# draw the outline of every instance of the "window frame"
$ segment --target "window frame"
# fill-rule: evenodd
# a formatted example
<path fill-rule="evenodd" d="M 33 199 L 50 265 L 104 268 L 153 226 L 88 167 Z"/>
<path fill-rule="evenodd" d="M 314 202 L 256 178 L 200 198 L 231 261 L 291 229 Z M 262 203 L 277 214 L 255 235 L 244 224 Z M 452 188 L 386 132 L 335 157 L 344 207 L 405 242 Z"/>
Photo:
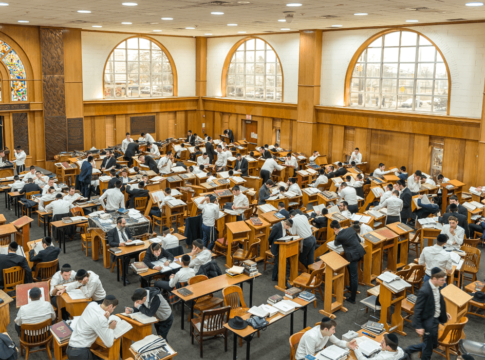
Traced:
<path fill-rule="evenodd" d="M 266 40 L 256 36 L 249 36 L 241 39 L 233 45 L 227 55 L 224 63 L 223 68 L 221 79 L 221 96 L 228 99 L 248 101 L 263 102 L 284 103 L 284 72 L 282 63 L 280 58 L 278 54 L 272 45 Z M 248 41 L 248 40 L 260 40 L 264 42 L 268 48 L 264 50 L 265 52 L 270 49 L 273 50 L 276 57 L 275 82 L 275 99 L 270 100 L 262 99 L 249 98 L 244 97 L 240 98 L 236 97 L 231 97 L 227 96 L 227 89 L 228 85 L 227 83 L 229 72 L 229 68 L 232 59 L 235 55 L 237 51 L 240 46 Z M 278 76 L 277 64 L 279 63 L 281 70 L 282 83 L 281 86 L 281 100 L 276 100 L 277 77 Z M 266 62 L 266 58 L 265 61 L 264 81 L 266 84 Z M 244 77 L 246 82 L 246 75 L 244 71 Z M 265 83 L 265 96 L 266 98 L 266 85 Z M 243 53 L 246 54 L 246 48 Z M 245 66 L 247 61 L 244 61 Z M 254 63 L 256 64 L 256 60 Z M 236 73 L 233 75 L 237 75 Z"/>
<path fill-rule="evenodd" d="M 148 36 L 138 35 L 133 35 L 135 36 L 128 37 L 124 39 L 115 45 L 111 51 L 106 59 L 104 67 L 102 76 L 103 82 L 102 88 L 103 94 L 103 99 L 108 100 L 142 100 L 162 98 L 170 98 L 178 96 L 178 78 L 176 66 L 172 56 L 166 47 L 154 38 Z M 109 61 L 111 57 L 114 53 L 117 48 L 124 42 L 129 42 L 127 41 L 134 38 L 145 39 L 157 45 L 166 56 L 171 66 L 173 78 L 173 96 L 153 96 L 141 97 L 143 96 L 135 97 L 127 97 L 129 96 L 121 97 L 106 97 L 105 92 L 105 83 L 106 69 L 108 65 Z M 125 62 L 128 63 L 128 58 L 126 58 Z M 140 46 L 138 46 L 138 50 L 140 50 Z M 114 71 L 113 73 L 108 73 L 115 75 Z M 150 75 L 150 83 L 152 81 Z M 162 77 L 162 87 L 163 85 L 163 79 Z M 163 72 L 160 75 L 163 77 Z M 150 53 L 152 50 L 150 47 Z M 138 64 L 140 61 L 138 58 Z M 149 64 L 152 64 L 151 60 Z M 125 73 L 128 75 L 128 72 Z M 138 86 L 141 87 L 141 84 Z"/>
<path fill-rule="evenodd" d="M 450 115 L 450 105 L 452 85 L 451 75 L 447 61 L 439 47 L 427 36 L 417 31 L 406 28 L 401 28 L 397 29 L 389 29 L 376 33 L 364 42 L 355 53 L 350 62 L 346 74 L 344 88 L 344 106 L 361 110 L 377 111 L 401 112 L 410 114 L 415 113 L 433 115 L 444 115 L 444 112 L 427 111 L 422 111 L 416 108 L 415 102 L 413 102 L 413 110 L 394 109 L 378 108 L 373 108 L 362 106 L 350 106 L 351 96 L 351 86 L 354 68 L 357 64 L 359 59 L 374 41 L 388 34 L 397 32 L 400 33 L 400 40 L 402 36 L 402 32 L 412 32 L 426 39 L 437 51 L 435 59 L 433 63 L 436 64 L 438 54 L 440 55 L 446 68 L 447 73 L 448 87 L 447 104 L 446 115 Z M 414 97 L 427 95 L 416 94 L 416 86 L 417 80 L 421 80 L 416 75 L 413 79 L 413 93 L 409 95 Z M 383 69 L 381 67 L 380 72 L 379 82 L 381 86 L 383 78 L 382 73 Z M 380 64 L 384 64 L 383 53 L 381 53 L 381 59 Z M 398 73 L 396 77 L 397 83 L 400 79 Z M 432 79 L 433 83 L 437 80 L 434 75 Z M 414 64 L 417 69 L 418 64 L 417 59 Z M 399 43 L 399 54 L 402 47 Z M 397 64 L 401 64 L 400 58 L 398 59 Z M 418 55 L 418 51 L 416 51 L 416 60 Z M 414 48 L 419 49 L 419 44 Z M 406 78 L 402 78 L 401 80 L 406 80 Z M 384 46 L 381 47 L 383 52 Z M 434 70 L 436 73 L 436 65 Z M 363 79 L 367 79 L 366 75 Z"/>
<path fill-rule="evenodd" d="M 30 72 L 28 67 L 26 65 L 25 59 L 23 59 L 23 51 L 17 48 L 16 44 L 12 41 L 0 38 L 0 40 L 10 47 L 4 54 L 0 56 L 0 87 L 0 103 L 19 104 L 24 104 L 30 102 L 31 92 L 28 80 Z M 20 61 L 24 72 L 26 76 L 22 79 L 12 78 L 9 67 L 5 63 L 3 60 L 12 52 L 14 52 Z M 24 82 L 26 91 L 26 100 L 22 100 L 14 101 L 12 97 L 13 82 Z"/>

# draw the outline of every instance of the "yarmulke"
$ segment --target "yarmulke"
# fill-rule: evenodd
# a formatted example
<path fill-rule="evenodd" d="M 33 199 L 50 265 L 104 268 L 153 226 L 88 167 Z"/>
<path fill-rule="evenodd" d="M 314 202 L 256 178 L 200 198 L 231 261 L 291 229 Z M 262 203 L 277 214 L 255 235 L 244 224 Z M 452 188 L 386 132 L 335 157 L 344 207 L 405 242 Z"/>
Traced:
<path fill-rule="evenodd" d="M 339 222 L 336 220 L 332 220 L 331 225 L 330 223 L 330 227 L 337 226 L 339 225 Z"/>
<path fill-rule="evenodd" d="M 143 288 L 137 288 L 134 293 L 135 294 L 143 294 L 145 293 L 145 289 Z"/>
<path fill-rule="evenodd" d="M 450 206 L 450 210 L 454 210 L 458 208 L 459 207 L 455 204 L 451 204 Z"/>
<path fill-rule="evenodd" d="M 72 269 L 70 264 L 64 264 L 63 266 L 62 264 L 61 270 L 65 272 L 73 270 Z"/>
<path fill-rule="evenodd" d="M 331 321 L 331 319 L 330 318 L 325 316 L 325 317 L 322 318 L 321 322 L 324 323 Z"/>
<path fill-rule="evenodd" d="M 116 300 L 116 297 L 113 295 L 108 295 L 104 298 L 107 300 L 111 300 L 109 301 L 113 300 Z"/>
<path fill-rule="evenodd" d="M 437 274 L 438 273 L 443 271 L 438 267 L 435 267 L 431 269 L 431 275 Z"/>
<path fill-rule="evenodd" d="M 17 242 L 14 242 L 10 243 L 9 247 L 14 250 L 17 250 L 18 248 L 18 244 Z"/>
<path fill-rule="evenodd" d="M 30 297 L 33 298 L 37 298 L 41 296 L 41 290 L 37 287 L 33 287 L 30 291 Z"/>
<path fill-rule="evenodd" d="M 393 333 L 388 334 L 384 335 L 392 342 L 397 345 L 398 345 L 399 341 L 397 336 Z"/>
<path fill-rule="evenodd" d="M 79 269 L 76 274 L 76 277 L 85 277 L 87 275 L 87 271 L 83 269 Z"/>
<path fill-rule="evenodd" d="M 441 243 L 443 243 L 447 242 L 448 238 L 449 237 L 445 234 L 439 234 L 437 238 L 437 241 Z"/>

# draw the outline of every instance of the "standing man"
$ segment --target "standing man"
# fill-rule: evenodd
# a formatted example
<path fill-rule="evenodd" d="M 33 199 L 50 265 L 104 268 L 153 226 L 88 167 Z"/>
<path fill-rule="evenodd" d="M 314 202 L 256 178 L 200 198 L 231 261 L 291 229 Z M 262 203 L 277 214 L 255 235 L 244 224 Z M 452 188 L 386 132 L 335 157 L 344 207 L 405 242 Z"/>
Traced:
<path fill-rule="evenodd" d="M 438 335 L 439 323 L 443 324 L 452 318 L 446 311 L 446 304 L 442 295 L 439 290 L 446 282 L 446 274 L 439 268 L 436 267 L 431 270 L 431 277 L 429 281 L 424 282 L 418 293 L 414 309 L 414 315 L 412 321 L 412 325 L 416 330 L 417 334 L 423 337 L 423 341 L 421 344 L 411 345 L 403 351 L 411 358 L 411 354 L 415 352 L 421 352 L 421 360 L 427 360 L 431 359 L 434 348 L 438 347 Z"/>
<path fill-rule="evenodd" d="M 147 146 L 147 147 L 150 151 L 150 154 L 155 157 L 160 156 L 160 152 L 157 144 L 155 143 L 151 143 L 149 142 Z"/>
<path fill-rule="evenodd" d="M 123 153 L 125 153 L 128 146 L 132 141 L 133 143 L 133 139 L 131 139 L 130 134 L 128 131 L 126 134 L 126 138 L 122 141 L 122 145 L 121 149 Z"/>
<path fill-rule="evenodd" d="M 232 188 L 232 192 L 234 196 L 233 201 L 232 210 L 236 211 L 238 213 L 237 220 L 237 221 L 244 220 L 244 213 L 248 208 L 249 210 L 249 201 L 246 195 L 242 193 L 241 193 L 240 189 L 238 185 L 237 185 Z"/>
<path fill-rule="evenodd" d="M 217 145 L 217 159 L 215 163 L 215 170 L 216 172 L 225 171 L 227 162 L 227 160 L 226 156 L 223 151 L 221 145 Z"/>
<path fill-rule="evenodd" d="M 246 177 L 249 176 L 248 171 L 248 163 L 247 159 L 243 158 L 241 154 L 237 152 L 236 157 L 236 161 L 234 170 L 236 171 L 240 171 L 242 177 Z"/>
<path fill-rule="evenodd" d="M 92 164 L 93 160 L 93 156 L 88 156 L 87 161 L 84 161 L 82 164 L 79 177 L 78 178 L 81 188 L 81 192 L 83 196 L 89 199 L 90 197 L 91 184 L 92 176 L 92 172 L 93 168 Z"/>
<path fill-rule="evenodd" d="M 139 151 L 139 147 L 138 140 L 133 141 L 135 142 L 130 142 L 127 146 L 124 155 L 124 160 L 128 161 L 128 166 L 130 169 L 133 165 L 133 158 Z"/>
<path fill-rule="evenodd" d="M 212 195 L 206 197 L 196 206 L 202 210 L 202 220 L 203 246 L 211 250 L 214 245 L 215 239 L 215 223 L 219 215 L 219 205 L 216 197 Z"/>
<path fill-rule="evenodd" d="M 141 133 L 141 137 L 143 138 L 145 142 L 149 143 L 150 142 L 155 142 L 154 138 L 148 133 Z"/>
<path fill-rule="evenodd" d="M 208 137 L 208 139 L 206 143 L 205 142 L 206 154 L 208 155 L 209 159 L 209 163 L 212 164 L 216 155 L 213 144 L 213 141 L 211 137 Z"/>
<path fill-rule="evenodd" d="M 362 162 L 362 155 L 359 151 L 359 148 L 355 148 L 354 152 L 352 152 L 349 162 L 350 162 L 354 161 L 356 165 L 357 164 L 361 164 Z"/>
<path fill-rule="evenodd" d="M 272 174 L 275 169 L 280 171 L 285 168 L 284 167 L 279 165 L 278 164 L 276 160 L 276 155 L 265 160 L 260 172 L 260 177 L 261 177 L 263 181 L 262 182 L 264 185 L 270 179 Z"/>
<path fill-rule="evenodd" d="M 125 206 L 124 201 L 124 194 L 121 192 L 122 182 L 123 181 L 117 180 L 115 184 L 115 188 L 107 189 L 99 199 L 104 209 L 108 213 L 116 211 Z M 102 200 L 107 199 L 106 203 Z"/>
<path fill-rule="evenodd" d="M 401 214 L 403 207 L 403 200 L 399 198 L 399 191 L 394 189 L 391 193 L 391 196 L 374 208 L 373 210 L 378 210 L 382 208 L 387 208 L 386 225 L 401 221 Z M 386 192 L 385 194 L 382 196 L 385 196 Z"/>
<path fill-rule="evenodd" d="M 316 240 L 313 235 L 312 228 L 306 216 L 298 214 L 294 212 L 290 212 L 290 219 L 285 221 L 285 229 L 289 231 L 293 235 L 297 235 L 303 239 L 300 243 L 300 250 L 299 261 L 306 267 L 314 263 L 314 254 L 316 246 Z"/>
<path fill-rule="evenodd" d="M 447 243 L 448 237 L 443 234 L 438 234 L 437 241 L 436 245 L 424 247 L 419 258 L 419 265 L 424 265 L 426 268 L 424 277 L 423 282 L 429 281 L 431 277 L 431 272 L 433 268 L 438 268 L 445 272 L 449 273 L 452 269 L 453 264 L 450 253 L 444 250 L 443 246 Z"/>
<path fill-rule="evenodd" d="M 400 198 L 403 202 L 401 214 L 401 222 L 405 223 L 405 225 L 408 221 L 408 219 L 412 217 L 412 206 L 411 208 L 412 200 L 412 194 L 410 190 L 406 187 L 406 184 L 404 180 L 398 180 L 396 184 L 397 190 L 401 191 L 400 192 Z"/>
<path fill-rule="evenodd" d="M 295 177 L 296 176 L 296 172 L 298 169 L 299 168 L 298 161 L 296 158 L 297 157 L 292 156 L 291 152 L 288 152 L 286 157 L 285 160 L 285 164 L 288 168 L 292 168 L 293 170 L 293 175 L 291 176 Z"/>
<path fill-rule="evenodd" d="M 20 175 L 21 172 L 25 171 L 25 165 L 26 153 L 22 150 L 20 146 L 16 146 L 18 147 L 15 150 L 15 159 L 16 157 L 15 163 L 17 168 L 16 171 L 17 175 Z"/>
<path fill-rule="evenodd" d="M 342 182 L 339 187 L 340 191 L 340 200 L 344 200 L 347 202 L 348 206 L 348 210 L 353 214 L 358 212 L 359 210 L 358 204 L 357 193 L 355 188 L 351 186 L 347 186 L 347 182 Z"/>
<path fill-rule="evenodd" d="M 142 164 L 149 167 L 149 170 L 153 171 L 156 173 L 160 172 L 159 171 L 157 162 L 150 156 L 148 155 L 141 155 L 140 157 L 139 155 L 138 161 Z"/>
<path fill-rule="evenodd" d="M 171 171 L 173 160 L 173 154 L 171 150 L 167 152 L 166 156 L 161 158 L 158 163 L 158 165 L 159 173 L 163 175 L 170 174 L 172 170 Z"/>
<path fill-rule="evenodd" d="M 224 130 L 224 136 L 225 134 L 228 138 L 229 136 L 230 143 L 234 143 L 235 140 L 234 137 L 232 130 L 228 129 Z"/>
<path fill-rule="evenodd" d="M 334 230 L 336 235 L 334 243 L 337 246 L 341 245 L 344 250 L 346 259 L 350 263 L 347 267 L 349 272 L 350 282 L 350 295 L 345 300 L 355 305 L 356 296 L 358 288 L 358 263 L 364 256 L 366 252 L 365 251 L 361 244 L 360 239 L 356 232 L 350 227 L 342 230 L 340 223 L 333 219 L 329 226 Z"/>

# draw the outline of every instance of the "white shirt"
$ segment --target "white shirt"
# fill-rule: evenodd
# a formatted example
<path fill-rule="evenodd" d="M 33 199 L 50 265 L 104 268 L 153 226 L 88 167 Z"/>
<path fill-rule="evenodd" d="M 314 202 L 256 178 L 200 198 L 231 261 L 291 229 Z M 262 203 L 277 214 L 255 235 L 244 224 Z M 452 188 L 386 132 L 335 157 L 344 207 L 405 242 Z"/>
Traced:
<path fill-rule="evenodd" d="M 89 280 L 86 285 L 82 285 L 80 282 L 76 281 L 66 286 L 66 290 L 80 289 L 84 294 L 87 298 L 91 298 L 95 301 L 99 301 L 104 299 L 106 297 L 106 293 L 103 287 L 99 276 L 91 271 L 88 271 L 89 275 Z"/>
<path fill-rule="evenodd" d="M 21 190 L 24 187 L 25 183 L 21 180 L 16 181 L 12 184 L 11 189 L 12 193 L 13 192 Z"/>
<path fill-rule="evenodd" d="M 387 174 L 391 172 L 392 171 L 387 170 L 389 171 L 381 171 L 380 168 L 378 168 L 374 170 L 373 174 L 376 175 L 380 175 L 382 176 Z"/>
<path fill-rule="evenodd" d="M 187 283 L 189 279 L 195 276 L 195 272 L 193 268 L 188 268 L 182 267 L 174 276 L 169 282 L 169 286 L 173 288 L 175 287 L 177 283 Z"/>
<path fill-rule="evenodd" d="M 387 208 L 387 216 L 400 216 L 401 211 L 403 207 L 403 201 L 399 198 L 393 195 L 387 199 L 381 204 L 380 204 L 374 208 L 374 210 L 378 210 L 382 208 Z"/>
<path fill-rule="evenodd" d="M 290 185 L 288 189 L 288 191 L 294 192 L 295 193 L 299 196 L 302 196 L 302 192 L 298 184 L 296 183 L 291 185 Z"/>
<path fill-rule="evenodd" d="M 225 167 L 227 164 L 227 158 L 224 152 L 222 150 L 221 152 L 217 152 L 217 159 L 215 163 L 216 166 L 219 167 Z"/>
<path fill-rule="evenodd" d="M 76 193 L 72 196 L 68 194 L 64 196 L 63 200 L 64 200 L 72 204 L 74 204 L 72 203 L 82 197 L 79 193 Z"/>
<path fill-rule="evenodd" d="M 50 293 L 52 297 L 55 287 L 59 285 L 63 285 L 69 283 L 74 282 L 75 280 L 76 271 L 72 270 L 70 276 L 70 277 L 67 281 L 62 277 L 61 272 L 62 271 L 57 271 L 53 276 L 50 283 Z"/>
<path fill-rule="evenodd" d="M 39 200 L 39 211 L 46 211 L 44 205 L 44 203 L 48 201 L 52 201 L 55 200 L 56 193 L 52 193 L 54 194 L 50 194 L 42 195 Z"/>
<path fill-rule="evenodd" d="M 360 233 L 358 234 L 363 235 L 364 235 L 368 233 L 373 231 L 373 228 L 365 224 L 360 224 Z"/>
<path fill-rule="evenodd" d="M 360 152 L 356 154 L 354 153 L 356 152 L 352 152 L 352 154 L 350 158 L 350 160 L 349 162 L 355 161 L 356 164 L 360 164 L 362 161 L 362 154 Z"/>
<path fill-rule="evenodd" d="M 271 175 L 275 169 L 278 170 L 282 170 L 284 167 L 277 164 L 277 162 L 272 158 L 268 159 L 266 159 L 261 169 L 262 170 L 270 171 L 269 172 Z"/>
<path fill-rule="evenodd" d="M 26 154 L 23 150 L 19 152 L 21 153 L 16 153 L 18 152 L 14 151 L 15 157 L 16 158 L 15 162 L 17 166 L 25 165 Z"/>
<path fill-rule="evenodd" d="M 345 200 L 348 204 L 349 205 L 357 205 L 358 203 L 356 190 L 352 186 L 348 186 L 341 190 L 339 195 L 341 200 Z"/>
<path fill-rule="evenodd" d="M 35 170 L 33 174 L 30 171 L 26 174 L 25 174 L 22 180 L 26 183 L 28 183 L 28 179 L 30 179 L 30 178 L 34 180 L 36 179 L 36 177 Z"/>
<path fill-rule="evenodd" d="M 351 186 L 355 188 L 362 187 L 363 187 L 364 184 L 363 181 L 357 180 L 355 181 L 354 182 L 354 183 L 349 186 Z"/>
<path fill-rule="evenodd" d="M 201 155 L 197 157 L 197 164 L 198 166 L 203 165 L 209 165 L 210 163 L 210 159 L 207 155 L 207 158 L 204 159 L 203 155 Z"/>
<path fill-rule="evenodd" d="M 444 234 L 448 235 L 448 240 L 446 244 L 446 245 L 451 247 L 451 246 L 458 250 L 461 246 L 463 244 L 465 232 L 463 228 L 457 225 L 457 226 L 455 230 L 455 235 L 451 234 L 450 229 L 450 225 L 448 224 L 444 224 L 442 230 L 440 234 Z M 456 242 L 456 244 L 453 243 Z"/>
<path fill-rule="evenodd" d="M 199 253 L 193 258 L 191 258 L 191 261 L 189 265 L 190 268 L 193 268 L 195 273 L 198 273 L 200 266 L 204 265 L 212 260 L 212 252 L 206 249 Z"/>
<path fill-rule="evenodd" d="M 179 246 L 179 239 L 175 236 L 171 234 L 167 234 L 166 236 L 162 238 L 161 244 L 163 249 L 167 249 L 174 248 Z"/>
<path fill-rule="evenodd" d="M 328 341 L 338 346 L 343 348 L 347 348 L 347 342 L 339 339 L 335 335 L 329 336 L 322 336 L 319 324 L 310 330 L 303 334 L 300 340 L 295 356 L 295 360 L 302 360 L 308 355 L 314 355 L 325 347 Z"/>
<path fill-rule="evenodd" d="M 158 146 L 156 144 L 152 144 L 150 150 L 150 154 L 154 155 L 155 156 L 160 156 L 160 154 Z"/>
<path fill-rule="evenodd" d="M 417 183 L 415 180 L 414 174 L 413 174 L 407 178 L 407 186 L 412 193 L 418 193 L 420 189 L 420 185 L 421 181 L 420 179 Z"/>
<path fill-rule="evenodd" d="M 324 175 L 319 175 L 315 182 L 309 186 L 316 188 L 320 185 L 323 184 L 327 184 L 328 182 L 328 178 Z"/>
<path fill-rule="evenodd" d="M 448 271 L 452 270 L 452 261 L 450 253 L 445 251 L 442 246 L 436 245 L 428 246 L 423 249 L 419 258 L 419 265 L 426 265 L 426 274 L 431 277 L 431 271 L 434 267 L 438 267 L 444 271 Z"/>
<path fill-rule="evenodd" d="M 179 159 L 182 151 L 186 151 L 187 149 L 183 147 L 181 147 L 180 150 L 176 151 L 176 155 Z"/>
<path fill-rule="evenodd" d="M 44 186 L 43 189 L 42 195 L 46 195 L 50 186 L 48 183 L 47 186 Z M 60 187 L 55 183 L 54 183 L 52 187 L 54 187 L 54 188 L 56 192 L 61 191 Z"/>
<path fill-rule="evenodd" d="M 158 163 L 158 168 L 161 174 L 167 174 L 171 173 L 172 162 L 168 157 L 164 157 L 160 159 Z"/>
<path fill-rule="evenodd" d="M 155 141 L 155 139 L 148 133 L 146 133 L 144 137 L 147 142 L 154 143 Z"/>
<path fill-rule="evenodd" d="M 126 150 L 128 145 L 132 142 L 133 142 L 133 139 L 130 138 L 129 140 L 125 138 L 122 142 L 122 144 L 121 149 L 124 154 Z"/>
<path fill-rule="evenodd" d="M 104 209 L 110 211 L 117 210 L 125 207 L 124 202 L 124 195 L 120 190 L 120 189 L 115 187 L 115 188 L 108 189 L 104 191 L 103 195 L 99 198 Z M 107 199 L 106 206 L 103 200 L 106 198 Z"/>
<path fill-rule="evenodd" d="M 291 156 L 289 160 L 287 156 L 285 159 L 285 165 L 289 165 L 294 167 L 296 171 L 297 169 L 298 171 L 298 162 L 296 158 L 297 157 Z"/>
<path fill-rule="evenodd" d="M 247 197 L 247 196 L 242 193 L 238 194 L 240 195 L 234 196 L 233 201 L 233 205 L 237 207 L 245 206 L 249 206 L 249 201 Z M 245 211 L 248 209 L 237 209 L 235 210 L 240 216 Z"/>
<path fill-rule="evenodd" d="M 200 173 L 201 173 L 205 172 L 196 166 L 193 166 L 193 170 L 192 172 L 194 175 Z"/>
<path fill-rule="evenodd" d="M 379 205 L 383 204 L 385 201 L 386 200 L 392 196 L 392 191 L 388 191 L 390 190 L 386 191 L 385 191 L 383 195 L 380 198 Z"/>
<path fill-rule="evenodd" d="M 58 214 L 66 214 L 70 212 L 70 210 L 73 206 L 70 202 L 66 201 L 63 199 L 58 199 L 54 201 L 53 201 L 45 207 L 45 210 L 49 212 L 50 211 L 52 210 L 52 215 L 54 216 Z"/>
<path fill-rule="evenodd" d="M 425 184 L 429 184 L 435 186 L 436 186 L 436 184 L 434 180 L 430 177 L 428 177 L 425 182 Z"/>
<path fill-rule="evenodd" d="M 358 349 L 354 350 L 354 353 L 357 359 L 358 360 L 365 360 L 369 359 L 376 360 L 399 360 L 403 358 L 405 354 L 402 348 L 398 347 L 396 351 L 390 351 L 382 350 L 377 354 L 368 358 L 362 354 L 362 352 Z"/>
<path fill-rule="evenodd" d="M 316 165 L 315 160 L 319 155 L 313 156 L 313 155 L 309 157 L 310 165 Z"/>
<path fill-rule="evenodd" d="M 42 188 L 46 185 L 48 184 L 49 177 L 47 176 L 41 176 L 41 178 L 40 179 L 36 177 L 37 178 L 33 182 Z"/>
<path fill-rule="evenodd" d="M 109 321 L 105 316 L 105 312 L 96 302 L 90 302 L 78 320 L 69 341 L 69 346 L 77 348 L 90 348 L 99 336 L 105 346 L 109 348 L 113 345 L 114 339 L 114 330 L 109 328 Z"/>
<path fill-rule="evenodd" d="M 440 296 L 439 287 L 434 286 L 430 281 L 429 283 L 432 290 L 435 303 L 435 309 L 434 318 L 438 318 L 440 314 Z"/>
<path fill-rule="evenodd" d="M 163 200 L 159 203 L 159 207 L 161 211 L 162 210 L 168 201 L 176 199 L 170 195 L 166 195 L 168 196 L 165 196 Z"/>
<path fill-rule="evenodd" d="M 313 235 L 312 229 L 307 217 L 303 215 L 296 215 L 296 216 L 292 218 L 293 224 L 291 228 L 289 230 L 293 235 L 297 235 L 303 239 L 305 239 Z"/>
<path fill-rule="evenodd" d="M 46 320 L 52 319 L 53 324 L 56 318 L 56 314 L 50 302 L 46 301 L 41 297 L 41 299 L 34 301 L 32 301 L 28 304 L 21 306 L 14 321 L 17 325 L 28 324 L 35 324 L 40 323 Z"/>
<path fill-rule="evenodd" d="M 205 202 L 205 203 L 201 204 L 197 204 L 197 207 L 202 210 L 202 217 L 203 223 L 205 226 L 212 227 L 214 226 L 217 218 L 218 218 L 219 214 L 219 207 L 217 204 Z"/>
<path fill-rule="evenodd" d="M 127 184 L 130 180 L 130 178 L 128 176 L 126 177 L 121 176 L 119 179 L 121 180 L 123 184 Z"/>
<path fill-rule="evenodd" d="M 350 219 L 352 217 L 352 213 L 348 210 L 343 210 L 345 211 L 341 211 L 341 214 L 347 218 Z"/>

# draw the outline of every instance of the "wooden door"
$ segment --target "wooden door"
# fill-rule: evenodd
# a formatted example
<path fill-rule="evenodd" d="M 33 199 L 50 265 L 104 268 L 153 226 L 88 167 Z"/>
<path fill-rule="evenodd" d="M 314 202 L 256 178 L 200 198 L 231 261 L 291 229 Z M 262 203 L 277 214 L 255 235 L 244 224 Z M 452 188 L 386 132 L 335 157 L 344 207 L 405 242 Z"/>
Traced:
<path fill-rule="evenodd" d="M 249 142 L 250 143 L 257 143 L 257 130 L 258 126 L 256 121 L 252 121 L 244 120 L 245 122 L 245 126 L 246 130 L 245 135 L 245 140 Z"/>

